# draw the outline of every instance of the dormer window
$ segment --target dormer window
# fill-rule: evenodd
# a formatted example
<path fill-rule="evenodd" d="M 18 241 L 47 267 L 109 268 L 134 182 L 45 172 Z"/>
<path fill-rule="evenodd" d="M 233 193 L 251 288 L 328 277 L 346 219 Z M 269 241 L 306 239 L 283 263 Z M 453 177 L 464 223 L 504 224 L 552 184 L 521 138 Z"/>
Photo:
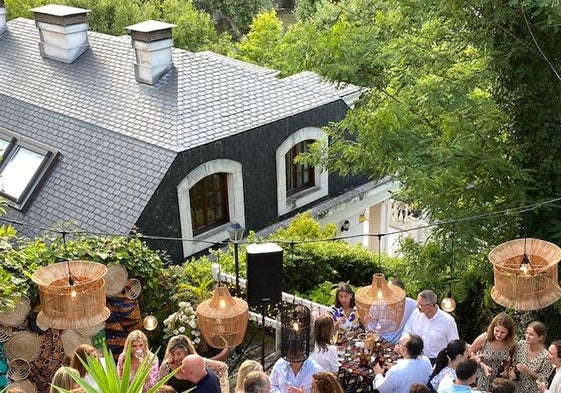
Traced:
<path fill-rule="evenodd" d="M 286 190 L 288 195 L 290 195 L 303 190 L 307 188 L 315 186 L 315 168 L 307 164 L 300 164 L 295 162 L 295 158 L 300 154 L 309 152 L 308 151 L 309 146 L 315 141 L 311 140 L 305 141 L 297 144 L 285 155 L 286 175 Z"/>
<path fill-rule="evenodd" d="M 27 140 L 10 134 L 2 130 L 0 133 L 0 152 L 1 156 L 0 169 L 0 195 L 5 198 L 8 204 L 18 209 L 23 209 L 25 204 L 29 199 L 36 187 L 44 180 L 44 176 L 47 170 L 57 156 L 57 152 L 47 146 L 34 141 Z"/>

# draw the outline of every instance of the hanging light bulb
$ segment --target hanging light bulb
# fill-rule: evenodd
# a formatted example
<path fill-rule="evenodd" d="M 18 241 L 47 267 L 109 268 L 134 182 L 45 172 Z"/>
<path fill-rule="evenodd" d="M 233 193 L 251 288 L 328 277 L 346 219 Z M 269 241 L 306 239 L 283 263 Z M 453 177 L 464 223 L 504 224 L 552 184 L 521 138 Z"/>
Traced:
<path fill-rule="evenodd" d="M 451 297 L 451 293 L 449 293 L 448 297 L 444 298 L 441 302 L 441 309 L 449 313 L 454 311 L 456 307 L 456 303 L 454 299 Z"/>
<path fill-rule="evenodd" d="M 521 273 L 522 276 L 530 276 L 533 269 L 530 261 L 529 258 L 525 252 L 523 256 L 519 269 Z"/>
<path fill-rule="evenodd" d="M 143 321 L 143 326 L 147 331 L 151 331 L 155 330 L 158 325 L 158 320 L 154 315 L 150 314 L 151 315 L 146 316 Z"/>

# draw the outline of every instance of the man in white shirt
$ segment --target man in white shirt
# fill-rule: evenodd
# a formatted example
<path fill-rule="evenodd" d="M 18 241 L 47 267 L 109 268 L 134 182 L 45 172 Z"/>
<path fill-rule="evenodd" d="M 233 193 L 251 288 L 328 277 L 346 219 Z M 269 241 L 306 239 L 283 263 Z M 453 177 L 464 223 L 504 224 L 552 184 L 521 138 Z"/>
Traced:
<path fill-rule="evenodd" d="M 426 385 L 432 371 L 432 367 L 428 358 L 422 355 L 423 349 L 423 342 L 420 336 L 414 334 L 409 336 L 405 336 L 400 339 L 395 350 L 404 358 L 399 360 L 387 370 L 386 375 L 383 375 L 384 370 L 377 362 L 373 369 L 375 376 L 372 387 L 380 393 L 408 393 L 411 385 L 416 384 Z"/>
<path fill-rule="evenodd" d="M 425 290 L 420 292 L 417 298 L 417 307 L 413 312 L 407 321 L 404 328 L 403 334 L 417 334 L 423 339 L 424 347 L 424 353 L 430 360 L 433 365 L 439 352 L 451 341 L 459 338 L 456 322 L 452 316 L 440 309 L 437 305 L 437 298 L 434 292 L 430 290 Z"/>

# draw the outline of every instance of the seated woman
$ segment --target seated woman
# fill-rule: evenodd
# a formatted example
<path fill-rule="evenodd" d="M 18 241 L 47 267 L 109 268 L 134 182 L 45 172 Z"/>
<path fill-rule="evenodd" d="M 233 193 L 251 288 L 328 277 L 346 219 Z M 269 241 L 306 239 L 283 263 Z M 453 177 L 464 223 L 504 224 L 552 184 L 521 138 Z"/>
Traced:
<path fill-rule="evenodd" d="M 150 371 L 143 387 L 143 392 L 145 392 L 157 383 L 159 374 L 158 369 L 159 364 L 158 359 L 148 348 L 148 340 L 145 334 L 139 330 L 135 330 L 129 333 L 125 341 L 125 346 L 123 352 L 119 355 L 117 365 L 117 370 L 120 378 L 123 376 L 123 371 L 126 352 L 130 348 L 131 363 L 130 370 L 129 380 L 132 381 L 139 367 L 145 358 L 148 358 L 151 362 Z"/>
<path fill-rule="evenodd" d="M 334 333 L 334 324 L 332 316 L 329 314 L 322 314 L 315 319 L 313 331 L 313 339 L 314 345 L 313 350 L 310 354 L 310 357 L 316 361 L 324 370 L 337 374 L 339 366 L 336 346 L 331 344 Z"/>
<path fill-rule="evenodd" d="M 259 362 L 249 359 L 242 362 L 238 370 L 237 377 L 235 393 L 244 393 L 244 384 L 247 377 L 250 372 L 257 371 L 263 371 L 263 367 Z"/>
<path fill-rule="evenodd" d="M 466 343 L 462 340 L 453 340 L 443 349 L 438 354 L 433 371 L 430 378 L 430 383 L 435 392 L 437 391 L 440 383 L 444 378 L 455 379 L 456 377 L 456 366 L 460 361 L 468 358 L 468 349 Z"/>
<path fill-rule="evenodd" d="M 340 284 L 337 288 L 335 295 L 335 304 L 331 307 L 330 311 L 333 317 L 335 329 L 339 330 L 343 330 L 355 336 L 359 333 L 360 327 L 358 316 L 356 308 L 354 292 L 349 284 Z"/>
<path fill-rule="evenodd" d="M 160 379 L 182 364 L 182 360 L 188 355 L 197 353 L 190 339 L 184 335 L 176 335 L 169 339 L 161 366 L 159 372 Z M 229 390 L 228 371 L 228 367 L 225 362 L 209 359 L 205 359 L 205 365 L 214 371 L 220 380 L 222 389 L 227 391 Z M 178 392 L 182 392 L 194 386 L 192 383 L 185 379 L 181 379 L 181 377 L 176 374 L 169 379 L 165 384 L 172 387 Z"/>
<path fill-rule="evenodd" d="M 50 389 L 49 393 L 58 393 L 58 390 L 54 386 L 69 390 L 75 389 L 79 386 L 71 376 L 72 373 L 78 376 L 78 371 L 72 368 L 63 366 L 58 369 L 55 373 L 52 380 Z"/>

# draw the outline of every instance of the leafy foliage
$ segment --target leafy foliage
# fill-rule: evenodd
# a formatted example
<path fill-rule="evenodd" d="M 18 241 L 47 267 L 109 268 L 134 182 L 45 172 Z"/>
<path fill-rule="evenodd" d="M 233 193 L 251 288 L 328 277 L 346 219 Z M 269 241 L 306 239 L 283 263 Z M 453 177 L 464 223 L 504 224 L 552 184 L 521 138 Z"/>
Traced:
<path fill-rule="evenodd" d="M 275 52 L 282 37 L 282 23 L 274 11 L 260 13 L 254 18 L 249 32 L 240 42 L 235 45 L 235 51 L 234 56 L 242 60 L 268 67 L 274 65 L 273 60 L 275 56 Z"/>

